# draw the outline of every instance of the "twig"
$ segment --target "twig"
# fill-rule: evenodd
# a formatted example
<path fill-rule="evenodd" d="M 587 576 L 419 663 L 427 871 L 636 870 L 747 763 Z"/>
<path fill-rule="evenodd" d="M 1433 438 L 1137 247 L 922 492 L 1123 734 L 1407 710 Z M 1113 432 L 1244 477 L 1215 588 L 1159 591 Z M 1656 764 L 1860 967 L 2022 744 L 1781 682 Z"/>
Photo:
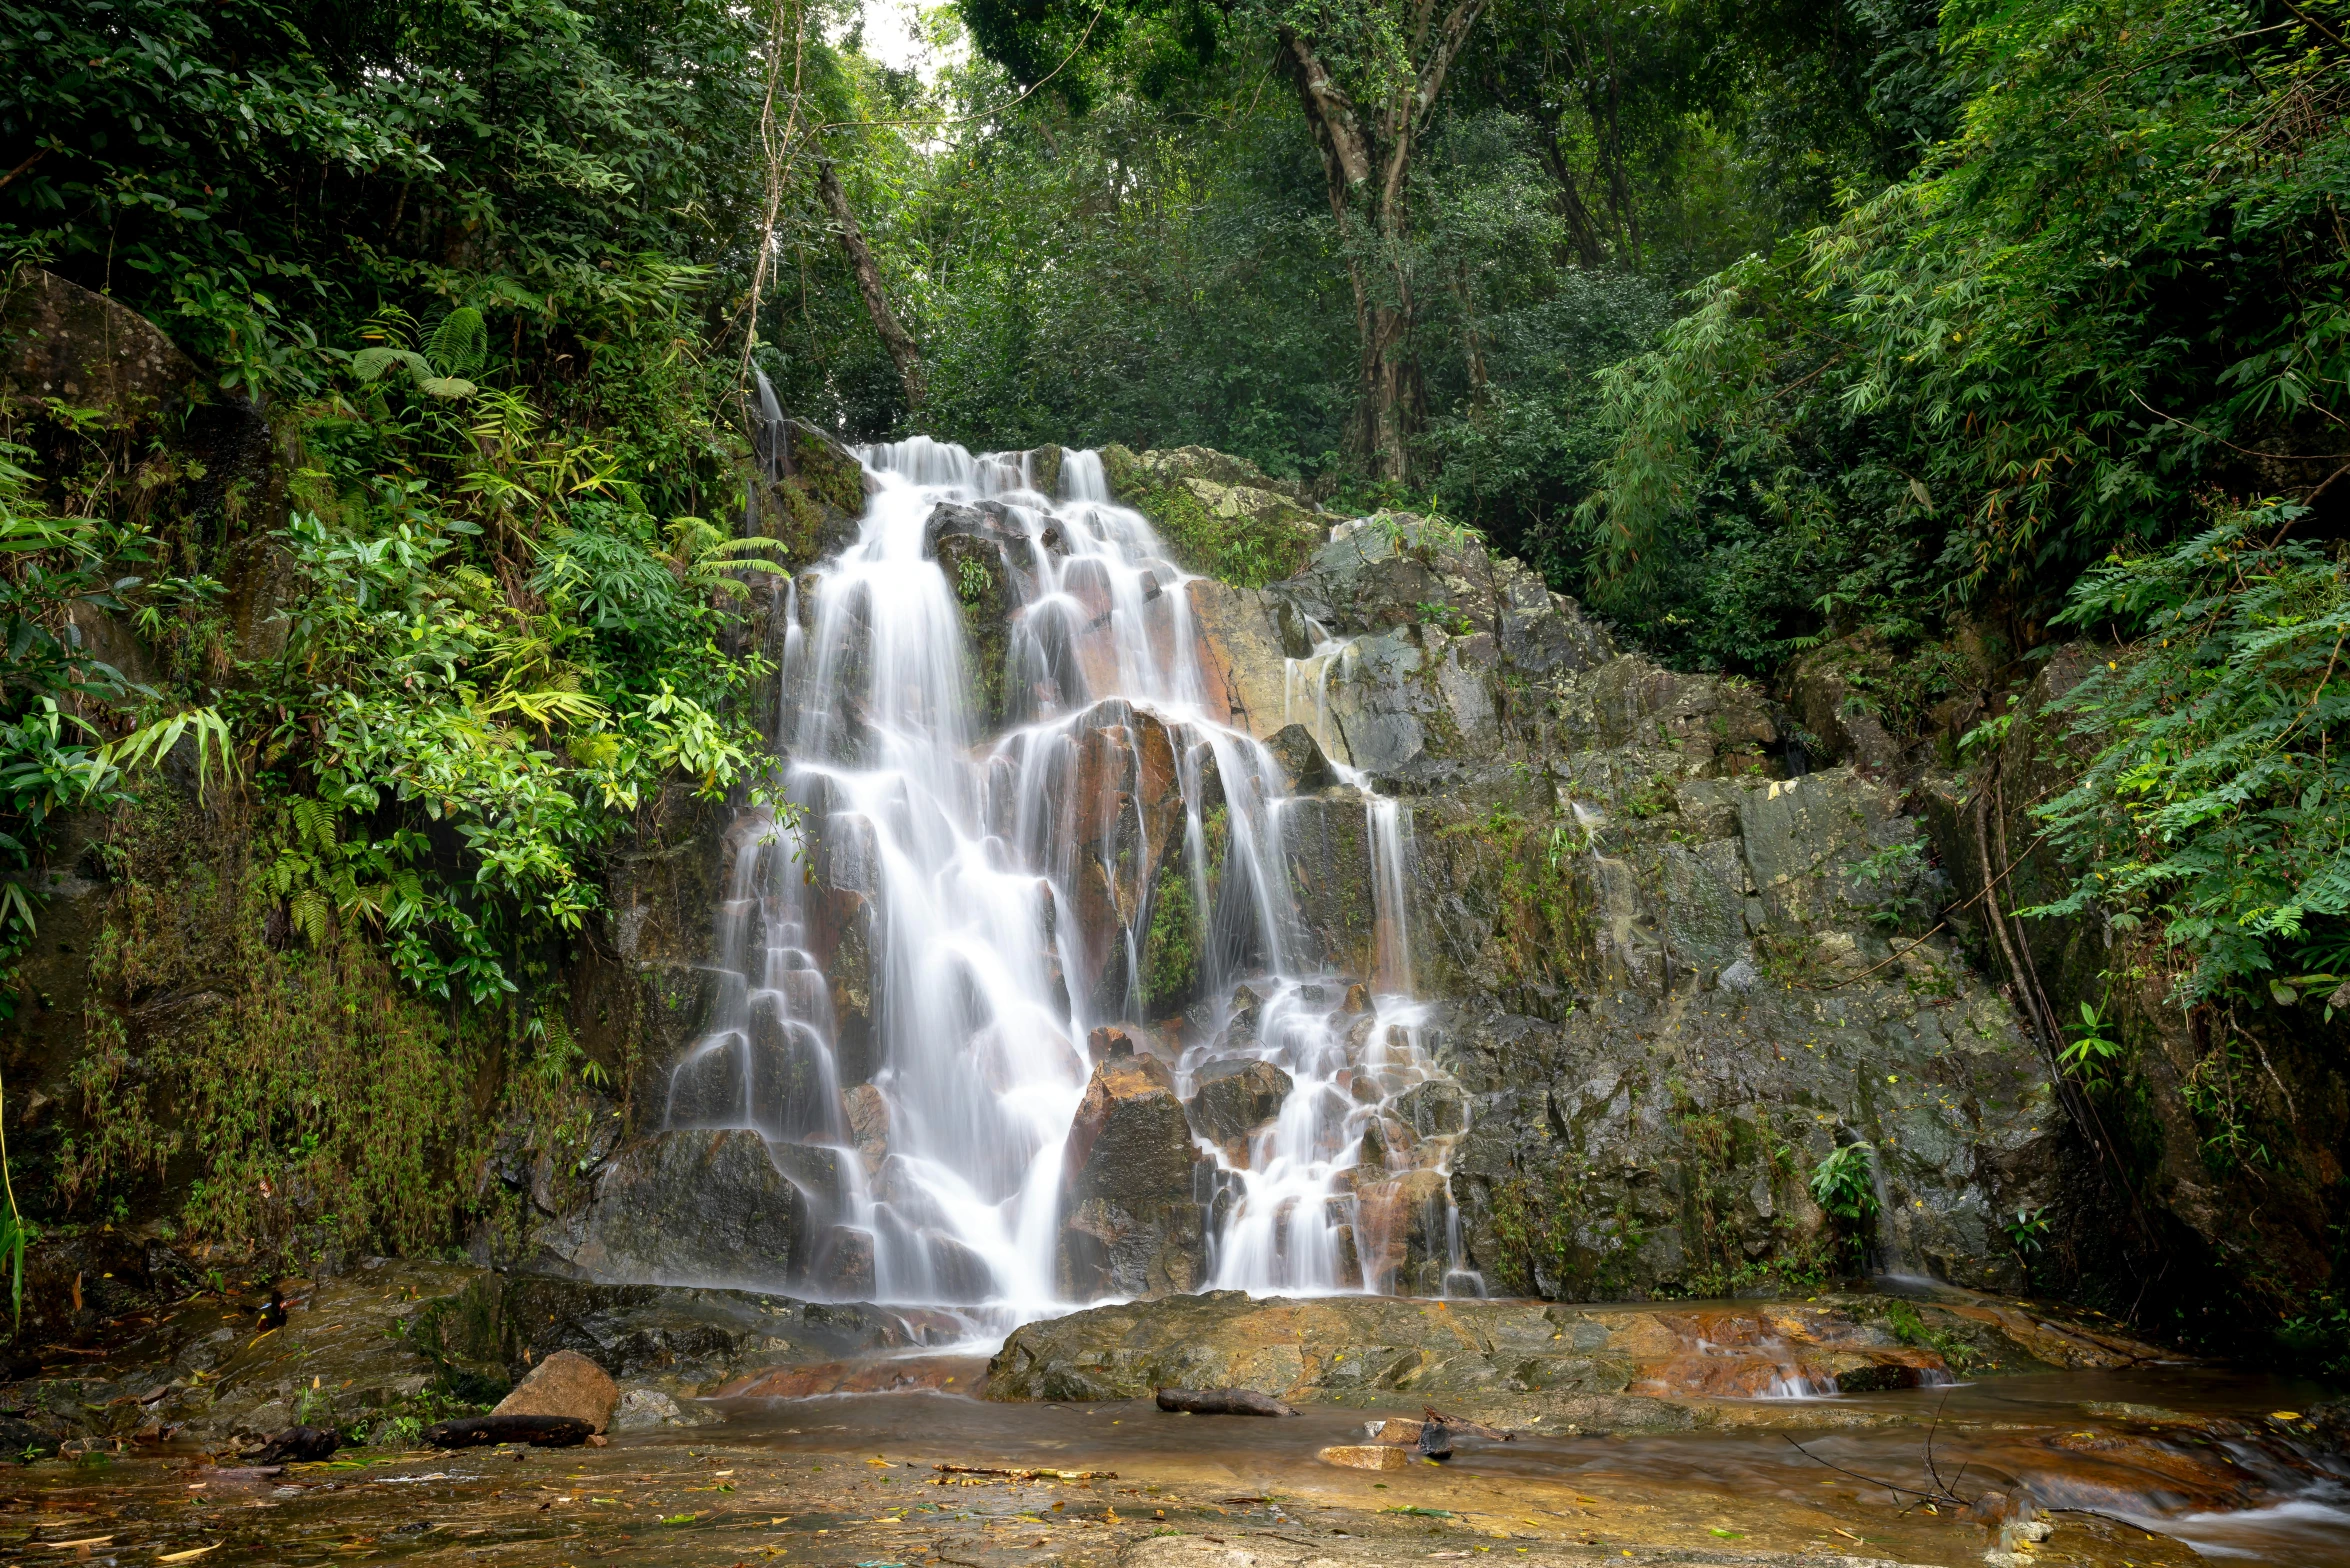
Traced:
<path fill-rule="evenodd" d="M 1948 1398 L 1947 1392 L 1938 1404 L 1934 1419 L 1925 1438 L 1924 1451 L 1924 1461 L 1927 1472 L 1946 1494 L 1953 1489 L 1943 1481 L 1935 1465 L 1933 1455 L 1933 1444 Z"/>
<path fill-rule="evenodd" d="M 1851 1470 L 1810 1452 L 1789 1434 L 1781 1433 L 1782 1437 L 1799 1453 L 1831 1469 L 1873 1486 L 1882 1486 L 1897 1497 L 1903 1495 L 1936 1501 L 1964 1501 L 1945 1493 L 1927 1492 L 1905 1487 Z"/>
<path fill-rule="evenodd" d="M 24 173 L 52 150 L 51 146 L 45 145 L 36 149 L 33 153 L 4 175 L 0 175 L 0 188 L 4 188 L 17 177 Z"/>

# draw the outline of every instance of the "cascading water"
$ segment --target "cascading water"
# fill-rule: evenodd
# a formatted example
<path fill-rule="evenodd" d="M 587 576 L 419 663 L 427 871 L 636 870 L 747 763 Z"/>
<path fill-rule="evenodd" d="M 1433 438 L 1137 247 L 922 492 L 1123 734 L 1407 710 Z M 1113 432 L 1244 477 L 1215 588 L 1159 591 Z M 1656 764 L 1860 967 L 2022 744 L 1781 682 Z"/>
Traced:
<path fill-rule="evenodd" d="M 1277 1117 L 1221 1144 L 1200 1137 L 1210 1284 L 1309 1293 L 1405 1286 L 1406 1253 L 1435 1251 L 1444 1288 L 1468 1290 L 1444 1174 L 1462 1103 L 1432 1117 L 1414 1091 L 1441 1081 L 1422 1048 L 1404 898 L 1409 814 L 1342 766 L 1340 788 L 1361 794 L 1374 864 L 1375 955 L 1370 976 L 1333 974 L 1297 920 L 1282 843 L 1288 781 L 1266 746 L 1210 713 L 1186 581 L 1142 515 L 1111 503 L 1098 456 L 1069 451 L 1047 496 L 1028 454 L 985 456 L 921 438 L 862 450 L 870 499 L 856 541 L 781 592 L 779 754 L 787 812 L 745 811 L 734 832 L 707 1030 L 671 1075 L 669 1126 L 755 1128 L 808 1200 L 816 1244 L 791 1267 L 795 1289 L 892 1301 L 985 1305 L 1021 1318 L 1063 1307 L 1055 1257 L 1063 1215 L 1063 1151 L 1106 1024 L 1165 1059 L 1180 1095 L 1261 1061 L 1289 1080 Z M 1187 959 L 1183 1018 L 1145 1020 L 1168 1003 L 1160 954 L 1173 930 Z M 1002 640 L 983 654 L 972 636 L 998 615 Z"/>

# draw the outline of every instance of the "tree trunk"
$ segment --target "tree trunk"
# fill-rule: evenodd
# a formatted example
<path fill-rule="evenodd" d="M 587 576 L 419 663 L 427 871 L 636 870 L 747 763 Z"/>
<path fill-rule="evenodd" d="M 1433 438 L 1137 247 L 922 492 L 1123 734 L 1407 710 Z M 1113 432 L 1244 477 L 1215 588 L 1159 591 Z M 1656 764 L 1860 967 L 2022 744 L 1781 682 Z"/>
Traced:
<path fill-rule="evenodd" d="M 818 164 L 818 189 L 877 330 L 898 370 L 908 401 L 909 412 L 919 413 L 925 400 L 919 349 L 889 306 L 875 259 L 829 159 Z"/>
<path fill-rule="evenodd" d="M 1376 237 L 1391 288 L 1376 297 L 1359 252 L 1347 259 L 1360 339 L 1358 404 L 1353 441 L 1366 466 L 1383 478 L 1407 482 L 1409 429 L 1418 381 L 1409 357 L 1413 310 L 1412 284 L 1406 260 L 1406 189 L 1411 153 L 1440 96 L 1446 75 L 1487 0 L 1458 0 L 1439 24 L 1433 0 L 1406 0 L 1408 45 L 1415 59 L 1413 79 L 1394 88 L 1376 115 L 1359 115 L 1351 98 L 1334 79 L 1311 39 L 1285 26 L 1278 34 L 1288 69 L 1322 155 L 1330 204 L 1344 243 L 1366 231 Z"/>

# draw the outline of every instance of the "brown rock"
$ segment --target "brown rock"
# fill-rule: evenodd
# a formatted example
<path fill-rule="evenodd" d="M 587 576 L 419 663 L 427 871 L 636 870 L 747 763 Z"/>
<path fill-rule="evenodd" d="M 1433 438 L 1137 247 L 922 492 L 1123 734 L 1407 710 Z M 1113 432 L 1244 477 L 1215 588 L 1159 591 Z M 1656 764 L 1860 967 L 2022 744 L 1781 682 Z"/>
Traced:
<path fill-rule="evenodd" d="M 547 1356 L 490 1412 L 494 1416 L 547 1416 L 575 1418 L 587 1422 L 594 1433 L 605 1431 L 619 1396 L 615 1382 L 601 1367 L 584 1355 L 566 1349 Z"/>
<path fill-rule="evenodd" d="M 889 1153 L 891 1126 L 890 1108 L 881 1091 L 870 1083 L 854 1085 L 842 1096 L 852 1141 L 869 1175 L 877 1173 Z"/>
<path fill-rule="evenodd" d="M 1320 1450 L 1317 1456 L 1321 1461 L 1339 1466 L 1368 1470 L 1402 1470 L 1409 1465 L 1411 1456 L 1405 1448 L 1381 1442 L 1376 1444 L 1330 1446 Z"/>

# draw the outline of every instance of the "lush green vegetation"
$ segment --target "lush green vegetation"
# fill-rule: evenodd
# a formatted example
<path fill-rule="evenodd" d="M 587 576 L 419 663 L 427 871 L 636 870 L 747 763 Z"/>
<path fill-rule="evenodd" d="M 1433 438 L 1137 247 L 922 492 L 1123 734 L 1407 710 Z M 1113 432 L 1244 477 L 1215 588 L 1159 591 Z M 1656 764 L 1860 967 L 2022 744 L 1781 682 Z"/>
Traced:
<path fill-rule="evenodd" d="M 1946 726 L 1954 760 L 1986 757 L 2006 702 L 2059 638 L 2100 638 L 2109 667 L 2064 700 L 2080 721 L 2078 785 L 2042 803 L 2080 878 L 2048 912 L 2097 910 L 2168 937 L 2178 999 L 2281 1003 L 2350 972 L 2350 897 L 2337 782 L 2350 305 L 2344 0 L 1950 0 L 1787 4 L 1342 0 L 966 0 L 927 19 L 946 49 L 926 75 L 878 64 L 841 0 L 414 0 L 368 8 L 290 0 L 0 0 L 0 261 L 112 293 L 196 359 L 208 402 L 175 421 L 128 424 L 58 394 L 6 403 L 0 473 L 0 938 L 24 948 L 66 813 L 144 810 L 163 754 L 267 848 L 237 879 L 342 984 L 369 988 L 354 939 L 402 990 L 472 1019 L 441 1034 L 402 1024 L 459 1081 L 476 1050 L 572 1064 L 538 1004 L 598 917 L 611 858 L 680 801 L 755 788 L 760 747 L 731 699 L 762 673 L 732 640 L 766 547 L 735 540 L 748 370 L 763 370 L 787 408 L 851 438 L 921 429 L 978 445 L 1211 445 L 1324 497 L 1441 513 L 1523 556 L 1669 663 L 1774 677 L 1813 648 L 1871 649 L 1857 686 L 1904 741 Z M 218 1149 L 355 1148 L 288 1082 L 211 1128 Z M 340 1210 L 408 1238 L 463 1201 L 420 1169 Z M 165 1153 L 86 1139 L 65 1166 L 91 1193 Z M 1275 525 L 1227 542 L 1232 576 L 1277 576 L 1300 542 Z M 70 625 L 133 625 L 139 668 L 109 665 Z"/>

